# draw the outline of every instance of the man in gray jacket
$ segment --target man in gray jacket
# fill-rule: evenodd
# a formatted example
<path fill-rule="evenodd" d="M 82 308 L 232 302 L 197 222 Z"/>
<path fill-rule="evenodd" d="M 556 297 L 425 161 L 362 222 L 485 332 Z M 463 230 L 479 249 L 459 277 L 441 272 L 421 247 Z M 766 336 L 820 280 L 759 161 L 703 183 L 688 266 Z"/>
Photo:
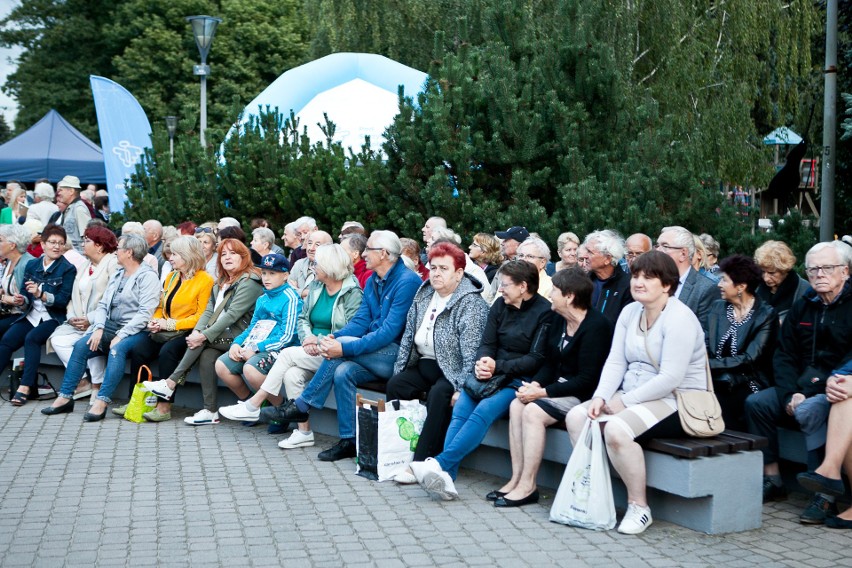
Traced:
<path fill-rule="evenodd" d="M 716 284 L 710 279 L 694 270 L 690 264 L 695 253 L 695 247 L 693 234 L 685 228 L 677 226 L 664 227 L 657 240 L 656 249 L 669 255 L 675 261 L 680 275 L 678 287 L 675 296 L 694 312 L 703 326 L 706 320 L 712 302 L 720 297 Z"/>

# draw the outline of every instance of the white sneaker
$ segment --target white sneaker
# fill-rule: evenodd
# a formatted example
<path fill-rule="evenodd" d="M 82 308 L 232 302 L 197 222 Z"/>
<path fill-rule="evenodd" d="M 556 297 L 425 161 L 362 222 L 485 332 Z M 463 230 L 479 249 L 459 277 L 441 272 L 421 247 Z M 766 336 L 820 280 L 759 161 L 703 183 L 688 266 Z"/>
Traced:
<path fill-rule="evenodd" d="M 219 424 L 219 416 L 218 412 L 212 412 L 206 409 L 203 409 L 196 412 L 193 416 L 184 418 L 185 423 L 196 426 L 199 425 L 204 425 Z"/>
<path fill-rule="evenodd" d="M 314 435 L 312 431 L 307 432 L 303 432 L 297 429 L 292 431 L 291 435 L 286 439 L 280 441 L 277 447 L 284 449 L 291 449 L 314 446 Z"/>
<path fill-rule="evenodd" d="M 425 475 L 422 482 L 420 484 L 429 495 L 440 499 L 446 501 L 457 499 L 458 495 L 453 482 L 449 474 L 443 471 L 437 473 L 433 471 L 429 471 Z"/>
<path fill-rule="evenodd" d="M 409 468 L 417 483 L 422 483 L 425 475 L 430 472 L 439 473 L 443 472 L 443 471 L 438 461 L 431 457 L 422 462 L 412 462 L 409 464 Z"/>
<path fill-rule="evenodd" d="M 638 506 L 637 504 L 631 502 L 628 505 L 627 511 L 621 523 L 617 529 L 619 533 L 633 535 L 641 534 L 651 525 L 653 521 L 650 508 Z"/>
<path fill-rule="evenodd" d="M 410 485 L 415 484 L 418 482 L 412 471 L 408 467 L 406 469 L 397 474 L 394 478 L 394 482 L 401 485 Z"/>
<path fill-rule="evenodd" d="M 174 390 L 168 387 L 166 379 L 155 381 L 146 381 L 142 383 L 143 387 L 144 388 L 161 399 L 168 400 L 174 392 Z"/>
<path fill-rule="evenodd" d="M 253 422 L 258 421 L 260 414 L 260 408 L 252 412 L 247 409 L 244 401 L 239 401 L 237 404 L 229 406 L 221 407 L 218 412 L 223 417 L 227 419 L 236 421 Z"/>

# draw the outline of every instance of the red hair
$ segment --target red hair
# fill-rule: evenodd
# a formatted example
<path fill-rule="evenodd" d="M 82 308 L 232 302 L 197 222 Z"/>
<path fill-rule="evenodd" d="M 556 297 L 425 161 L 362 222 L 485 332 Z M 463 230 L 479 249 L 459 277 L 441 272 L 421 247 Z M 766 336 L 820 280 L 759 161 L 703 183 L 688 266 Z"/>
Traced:
<path fill-rule="evenodd" d="M 236 239 L 231 238 L 227 238 L 222 240 L 218 247 L 217 267 L 218 271 L 220 284 L 229 283 L 229 284 L 234 282 L 247 273 L 259 274 L 259 270 L 253 265 L 250 252 L 244 243 Z M 222 264 L 222 253 L 226 247 L 229 248 L 241 258 L 240 264 L 233 274 L 228 274 Z"/>
<path fill-rule="evenodd" d="M 433 244 L 429 251 L 428 258 L 429 262 L 435 257 L 449 256 L 453 260 L 454 268 L 457 270 L 466 268 L 466 257 L 464 252 L 457 246 L 445 241 Z"/>

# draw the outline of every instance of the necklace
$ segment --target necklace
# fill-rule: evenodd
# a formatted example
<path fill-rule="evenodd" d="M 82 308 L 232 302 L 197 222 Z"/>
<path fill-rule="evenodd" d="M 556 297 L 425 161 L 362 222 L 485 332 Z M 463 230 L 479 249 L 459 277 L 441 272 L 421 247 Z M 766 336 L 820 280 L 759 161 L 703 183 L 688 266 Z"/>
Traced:
<path fill-rule="evenodd" d="M 433 339 L 433 331 L 437 316 L 442 312 L 443 312 L 446 306 L 449 301 L 450 297 L 442 298 L 436 293 L 435 293 L 430 304 L 430 308 L 431 308 L 428 319 L 426 323 L 426 337 L 425 344 L 428 346 Z"/>

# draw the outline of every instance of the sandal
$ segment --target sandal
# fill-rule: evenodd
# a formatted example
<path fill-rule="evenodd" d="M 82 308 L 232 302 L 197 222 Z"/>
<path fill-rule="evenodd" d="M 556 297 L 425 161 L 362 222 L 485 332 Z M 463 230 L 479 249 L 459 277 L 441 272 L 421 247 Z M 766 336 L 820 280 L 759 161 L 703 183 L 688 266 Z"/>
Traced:
<path fill-rule="evenodd" d="M 24 405 L 29 399 L 29 393 L 24 393 L 18 390 L 13 396 L 10 401 L 13 406 L 19 407 Z"/>

